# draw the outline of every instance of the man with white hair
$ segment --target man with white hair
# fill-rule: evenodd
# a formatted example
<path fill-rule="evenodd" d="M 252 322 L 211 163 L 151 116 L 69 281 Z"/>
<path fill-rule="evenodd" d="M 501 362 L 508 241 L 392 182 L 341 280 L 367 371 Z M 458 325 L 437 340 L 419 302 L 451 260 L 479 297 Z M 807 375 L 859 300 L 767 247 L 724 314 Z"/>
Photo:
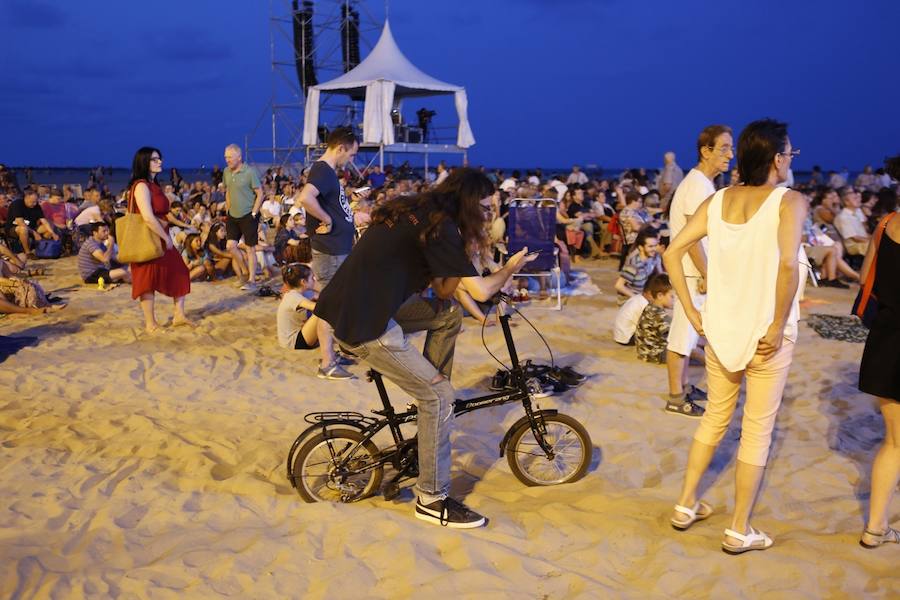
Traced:
<path fill-rule="evenodd" d="M 676 156 L 674 152 L 669 151 L 664 154 L 664 166 L 659 176 L 657 186 L 658 190 L 664 206 L 667 206 L 675 190 L 684 178 L 684 172 L 676 162 Z"/>
<path fill-rule="evenodd" d="M 262 189 L 256 172 L 242 162 L 242 151 L 237 144 L 230 144 L 226 147 L 224 155 L 228 168 L 224 171 L 223 180 L 225 187 L 226 225 L 227 247 L 234 257 L 237 264 L 242 264 L 243 260 L 238 244 L 242 237 L 248 249 L 247 256 L 248 269 L 247 281 L 242 283 L 240 276 L 241 289 L 254 291 L 256 286 L 256 253 L 258 242 L 258 221 L 262 198 Z"/>
<path fill-rule="evenodd" d="M 572 166 L 572 170 L 568 177 L 566 181 L 566 185 L 578 185 L 582 186 L 588 184 L 588 179 L 585 173 L 581 171 L 579 166 Z"/>

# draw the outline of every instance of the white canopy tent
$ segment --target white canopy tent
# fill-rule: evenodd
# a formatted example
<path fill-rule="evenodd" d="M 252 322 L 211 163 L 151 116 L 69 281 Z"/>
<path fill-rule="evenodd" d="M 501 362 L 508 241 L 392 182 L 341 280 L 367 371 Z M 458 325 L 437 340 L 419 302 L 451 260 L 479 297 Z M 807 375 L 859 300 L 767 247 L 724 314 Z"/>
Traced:
<path fill-rule="evenodd" d="M 305 108 L 303 142 L 307 147 L 318 143 L 320 93 L 344 94 L 356 98 L 364 98 L 363 145 L 379 145 L 382 149 L 395 143 L 394 130 L 390 112 L 403 98 L 454 94 L 459 121 L 456 145 L 463 150 L 476 143 L 467 118 L 467 96 L 464 87 L 440 81 L 422 72 L 406 58 L 397 45 L 392 35 L 389 22 L 386 21 L 379 40 L 371 52 L 358 66 L 335 79 L 309 88 Z"/>

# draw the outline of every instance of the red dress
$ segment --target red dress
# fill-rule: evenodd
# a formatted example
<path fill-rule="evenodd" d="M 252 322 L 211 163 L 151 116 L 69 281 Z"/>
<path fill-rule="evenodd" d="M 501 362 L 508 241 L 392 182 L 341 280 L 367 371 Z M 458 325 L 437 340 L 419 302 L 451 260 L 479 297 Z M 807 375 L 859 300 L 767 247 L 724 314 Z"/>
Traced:
<path fill-rule="evenodd" d="M 140 263 L 131 263 L 130 267 L 132 278 L 132 299 L 138 299 L 141 295 L 152 292 L 158 292 L 173 298 L 185 296 L 190 292 L 190 274 L 181 256 L 175 248 L 166 249 L 163 256 L 151 261 Z M 169 211 L 169 201 L 159 185 L 154 182 L 148 182 L 151 195 L 151 205 L 154 215 L 159 219 L 167 231 L 169 226 L 165 219 Z M 135 202 L 133 212 L 139 212 Z"/>

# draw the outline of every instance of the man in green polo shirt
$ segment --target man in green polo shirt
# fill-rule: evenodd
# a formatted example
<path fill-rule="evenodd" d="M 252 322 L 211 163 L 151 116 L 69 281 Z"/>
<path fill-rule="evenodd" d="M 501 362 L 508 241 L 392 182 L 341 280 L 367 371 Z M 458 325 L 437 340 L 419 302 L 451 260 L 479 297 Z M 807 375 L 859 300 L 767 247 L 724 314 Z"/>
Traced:
<path fill-rule="evenodd" d="M 223 180 L 225 191 L 227 247 L 234 257 L 237 265 L 243 265 L 243 259 L 237 244 L 242 236 L 248 249 L 247 263 L 248 270 L 246 283 L 242 283 L 241 289 L 255 290 L 256 282 L 256 249 L 258 242 L 258 221 L 262 198 L 262 189 L 256 172 L 242 162 L 242 153 L 239 145 L 231 144 L 226 147 L 224 155 L 228 168 L 224 171 Z M 239 282 L 244 276 L 238 272 Z"/>

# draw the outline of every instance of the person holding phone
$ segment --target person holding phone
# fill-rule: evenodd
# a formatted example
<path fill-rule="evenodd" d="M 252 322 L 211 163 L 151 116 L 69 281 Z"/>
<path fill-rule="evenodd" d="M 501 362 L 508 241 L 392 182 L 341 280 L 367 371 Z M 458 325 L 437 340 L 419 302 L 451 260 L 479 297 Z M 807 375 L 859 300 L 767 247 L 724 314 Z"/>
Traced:
<path fill-rule="evenodd" d="M 333 327 L 335 337 L 341 346 L 399 386 L 417 401 L 419 474 L 415 490 L 418 497 L 415 509 L 415 518 L 453 528 L 472 528 L 485 524 L 485 518 L 448 496 L 450 481 L 450 432 L 455 394 L 450 382 L 456 340 L 462 320 L 460 308 L 449 300 L 459 286 L 477 301 L 489 301 L 527 262 L 527 247 L 512 256 L 501 270 L 481 278 L 472 263 L 473 251 L 484 246 L 486 234 L 483 211 L 490 209 L 494 187 L 490 180 L 476 169 L 455 169 L 443 183 L 417 195 L 401 196 L 373 210 L 372 223 L 321 294 L 314 313 Z M 427 331 L 423 353 L 410 344 L 408 333 Z M 425 299 L 421 293 L 430 285 L 436 298 Z"/>

